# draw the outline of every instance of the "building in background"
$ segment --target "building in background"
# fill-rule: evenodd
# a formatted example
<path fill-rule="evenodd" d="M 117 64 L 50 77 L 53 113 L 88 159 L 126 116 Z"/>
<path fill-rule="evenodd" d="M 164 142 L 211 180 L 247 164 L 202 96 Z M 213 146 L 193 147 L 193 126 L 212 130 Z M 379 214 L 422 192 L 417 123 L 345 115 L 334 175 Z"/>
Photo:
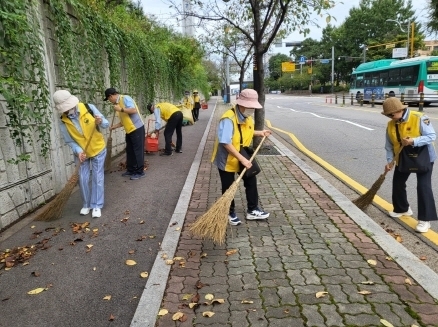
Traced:
<path fill-rule="evenodd" d="M 421 50 L 417 50 L 418 55 L 421 56 L 429 56 L 434 51 L 438 51 L 438 40 L 430 40 L 428 41 L 424 41 L 425 43 L 425 45 L 423 49 Z"/>

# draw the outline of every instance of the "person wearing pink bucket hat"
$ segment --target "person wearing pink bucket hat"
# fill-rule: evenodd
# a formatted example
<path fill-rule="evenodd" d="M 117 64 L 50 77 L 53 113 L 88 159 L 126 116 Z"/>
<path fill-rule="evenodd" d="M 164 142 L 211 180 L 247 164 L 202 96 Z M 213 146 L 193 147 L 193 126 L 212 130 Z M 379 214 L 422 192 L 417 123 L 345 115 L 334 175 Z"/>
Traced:
<path fill-rule="evenodd" d="M 268 130 L 254 131 L 254 120 L 248 115 L 247 110 L 258 109 L 263 107 L 258 101 L 258 93 L 252 89 L 246 89 L 241 92 L 234 106 L 225 112 L 222 116 L 219 123 L 211 161 L 218 167 L 220 177 L 222 186 L 222 195 L 232 185 L 235 179 L 235 175 L 241 171 L 241 165 L 249 169 L 253 164 L 239 152 L 242 147 L 249 147 L 254 136 L 269 136 L 272 132 Z M 256 175 L 243 179 L 246 192 L 247 206 L 246 220 L 263 220 L 268 218 L 270 214 L 260 209 L 258 202 L 258 192 Z M 241 223 L 235 212 L 235 204 L 233 199 L 230 206 L 228 218 L 231 225 L 240 225 Z"/>

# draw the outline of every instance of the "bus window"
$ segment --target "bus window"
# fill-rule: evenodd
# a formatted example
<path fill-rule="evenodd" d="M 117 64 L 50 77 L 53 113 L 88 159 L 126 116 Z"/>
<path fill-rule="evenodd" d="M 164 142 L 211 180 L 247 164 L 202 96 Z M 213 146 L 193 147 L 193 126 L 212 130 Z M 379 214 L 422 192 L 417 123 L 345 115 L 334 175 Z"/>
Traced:
<path fill-rule="evenodd" d="M 364 87 L 370 87 L 371 85 L 371 73 L 365 73 L 364 76 Z"/>
<path fill-rule="evenodd" d="M 356 77 L 356 88 L 363 88 L 364 84 L 363 86 L 363 74 L 357 74 Z"/>
<path fill-rule="evenodd" d="M 350 87 L 352 88 L 356 88 L 356 75 L 354 74 L 351 75 L 350 83 Z"/>
<path fill-rule="evenodd" d="M 380 86 L 387 86 L 388 82 L 388 71 L 384 71 L 380 72 Z"/>
<path fill-rule="evenodd" d="M 409 86 L 413 85 L 413 77 L 414 67 L 405 67 L 400 69 L 400 85 L 405 86 Z"/>
<path fill-rule="evenodd" d="M 375 87 L 380 85 L 380 76 L 379 72 L 374 72 L 373 74 L 372 72 L 371 86 Z"/>
<path fill-rule="evenodd" d="M 392 69 L 394 70 L 390 70 L 389 73 L 388 86 L 399 86 L 400 82 L 400 69 Z"/>

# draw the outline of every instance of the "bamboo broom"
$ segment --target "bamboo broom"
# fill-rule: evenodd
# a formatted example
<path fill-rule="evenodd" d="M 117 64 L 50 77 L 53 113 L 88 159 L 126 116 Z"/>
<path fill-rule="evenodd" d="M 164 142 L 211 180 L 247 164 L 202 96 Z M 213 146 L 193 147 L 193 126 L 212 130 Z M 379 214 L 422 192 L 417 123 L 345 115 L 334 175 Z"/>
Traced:
<path fill-rule="evenodd" d="M 74 172 L 62 190 L 56 196 L 47 206 L 41 213 L 39 213 L 35 220 L 40 221 L 50 221 L 59 219 L 62 213 L 64 207 L 66 203 L 78 181 L 79 177 L 79 169 L 81 162 L 76 167 Z M 88 149 L 90 142 L 97 128 L 94 128 L 87 142 L 85 147 L 84 152 Z"/>
<path fill-rule="evenodd" d="M 105 159 L 104 168 L 104 172 L 110 171 L 109 170 L 111 166 L 111 162 L 112 158 L 111 159 L 112 153 L 112 129 L 110 129 L 109 136 L 107 140 L 106 150 L 107 150 Z M 116 113 L 114 113 L 110 127 L 111 126 L 112 126 L 114 122 L 115 114 Z"/>
<path fill-rule="evenodd" d="M 384 173 L 379 176 L 379 177 L 373 184 L 369 190 L 358 198 L 353 201 L 352 201 L 356 206 L 362 210 L 366 209 L 373 201 L 374 198 L 377 192 L 380 188 L 383 183 L 388 172 L 389 171 L 385 171 Z M 401 146 L 401 147 L 397 154 L 391 162 L 390 165 L 393 166 L 397 157 L 398 157 L 401 152 L 403 148 L 403 146 Z"/>
<path fill-rule="evenodd" d="M 228 223 L 228 216 L 229 208 L 237 190 L 239 183 L 247 169 L 244 168 L 240 175 L 219 199 L 212 205 L 210 209 L 196 220 L 190 228 L 190 231 L 195 235 L 203 239 L 211 239 L 216 244 L 221 244 L 225 241 L 226 230 Z M 259 150 L 266 137 L 265 135 L 249 160 L 252 162 L 255 156 Z"/>

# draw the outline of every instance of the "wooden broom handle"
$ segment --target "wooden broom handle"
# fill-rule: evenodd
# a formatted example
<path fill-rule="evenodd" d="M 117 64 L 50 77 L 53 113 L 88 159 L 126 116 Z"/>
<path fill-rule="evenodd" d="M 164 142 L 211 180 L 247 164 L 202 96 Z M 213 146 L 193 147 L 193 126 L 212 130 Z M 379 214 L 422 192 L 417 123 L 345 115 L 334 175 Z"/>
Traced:
<path fill-rule="evenodd" d="M 263 138 L 254 152 L 249 160 L 251 162 L 252 162 L 260 148 L 261 148 L 261 146 L 265 140 L 267 136 L 264 136 Z M 237 180 L 236 179 L 237 184 L 243 177 L 245 172 L 246 172 L 247 168 L 245 167 L 240 174 Z"/>
<path fill-rule="evenodd" d="M 92 132 L 89 139 L 87 141 L 86 145 L 84 149 L 84 151 L 85 153 L 88 148 L 90 144 L 90 143 L 95 131 L 96 131 L 96 127 L 95 127 Z M 76 174 L 79 170 L 79 168 L 81 164 L 81 163 L 80 161 L 79 165 L 76 166 L 75 170 Z"/>
<path fill-rule="evenodd" d="M 112 118 L 112 121 L 110 127 L 113 125 L 115 116 L 115 111 Z M 110 129 L 109 137 L 107 138 L 111 138 L 112 133 L 112 129 Z"/>
<path fill-rule="evenodd" d="M 396 155 L 395 155 L 393 159 L 390 163 L 392 165 L 394 164 L 397 156 L 399 156 L 404 147 L 405 146 L 401 145 L 400 149 Z M 390 171 L 385 171 L 383 175 L 386 176 L 386 174 Z"/>

